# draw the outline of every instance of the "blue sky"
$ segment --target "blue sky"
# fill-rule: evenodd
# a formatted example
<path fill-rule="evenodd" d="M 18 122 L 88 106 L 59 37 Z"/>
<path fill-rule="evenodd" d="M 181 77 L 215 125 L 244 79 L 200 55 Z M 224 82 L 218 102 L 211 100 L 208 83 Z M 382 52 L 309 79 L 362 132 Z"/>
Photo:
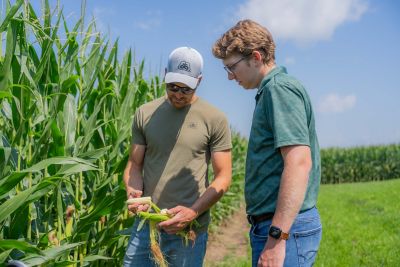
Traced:
<path fill-rule="evenodd" d="M 233 81 L 229 81 L 220 61 L 212 56 L 211 47 L 218 37 L 242 18 L 251 18 L 266 26 L 272 33 L 277 44 L 276 55 L 278 65 L 286 66 L 289 73 L 297 77 L 306 87 L 312 100 L 316 116 L 317 131 L 321 147 L 337 146 L 342 147 L 395 143 L 400 143 L 400 2 L 385 0 L 244 0 L 192 1 L 160 1 L 86 0 L 86 19 L 95 18 L 99 30 L 114 40 L 119 36 L 120 46 L 120 57 L 129 47 L 134 48 L 137 62 L 144 59 L 146 63 L 146 73 L 160 75 L 163 71 L 170 51 L 179 46 L 190 46 L 196 48 L 204 57 L 203 81 L 198 90 L 198 94 L 225 112 L 233 128 L 248 137 L 255 102 L 254 97 L 256 90 L 245 91 Z M 73 22 L 80 16 L 81 0 L 59 0 L 64 9 L 64 14 Z"/>

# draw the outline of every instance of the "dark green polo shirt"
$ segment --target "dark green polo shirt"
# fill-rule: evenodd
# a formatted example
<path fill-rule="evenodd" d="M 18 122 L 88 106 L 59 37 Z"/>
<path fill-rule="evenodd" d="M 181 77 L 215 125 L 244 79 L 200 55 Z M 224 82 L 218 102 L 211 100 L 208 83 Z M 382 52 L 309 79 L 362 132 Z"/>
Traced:
<path fill-rule="evenodd" d="M 249 140 L 246 164 L 245 189 L 245 196 L 248 214 L 257 215 L 275 211 L 284 162 L 279 148 L 284 146 L 297 145 L 307 145 L 311 148 L 313 162 L 306 194 L 301 210 L 312 208 L 316 204 L 320 182 L 320 159 L 319 146 L 316 134 L 314 116 L 309 97 L 304 88 L 296 79 L 288 75 L 284 67 L 276 67 L 262 80 L 256 96 L 256 106 L 254 111 L 251 131 Z"/>

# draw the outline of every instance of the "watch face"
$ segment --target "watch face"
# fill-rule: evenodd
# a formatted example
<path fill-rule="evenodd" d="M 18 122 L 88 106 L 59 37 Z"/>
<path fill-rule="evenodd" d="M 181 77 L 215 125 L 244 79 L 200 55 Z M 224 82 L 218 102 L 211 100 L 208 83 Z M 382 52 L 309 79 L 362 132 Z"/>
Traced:
<path fill-rule="evenodd" d="M 281 229 L 277 228 L 278 227 L 271 226 L 269 231 L 269 235 L 274 238 L 277 239 L 279 239 L 281 235 Z"/>

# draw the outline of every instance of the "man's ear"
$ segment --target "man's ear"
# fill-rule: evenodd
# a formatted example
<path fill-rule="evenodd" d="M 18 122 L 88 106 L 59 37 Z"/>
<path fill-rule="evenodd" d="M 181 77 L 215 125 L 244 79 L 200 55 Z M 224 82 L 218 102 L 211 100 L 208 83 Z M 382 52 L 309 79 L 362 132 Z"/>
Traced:
<path fill-rule="evenodd" d="M 258 51 L 256 50 L 252 52 L 252 57 L 258 61 L 262 61 L 263 57 L 261 53 Z"/>

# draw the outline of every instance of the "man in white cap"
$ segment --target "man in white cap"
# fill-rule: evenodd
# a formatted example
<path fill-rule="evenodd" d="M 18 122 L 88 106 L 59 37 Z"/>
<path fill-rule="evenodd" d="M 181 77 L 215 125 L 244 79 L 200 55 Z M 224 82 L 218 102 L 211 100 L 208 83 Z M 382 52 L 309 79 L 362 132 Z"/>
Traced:
<path fill-rule="evenodd" d="M 202 266 L 208 237 L 207 231 L 210 218 L 209 208 L 218 201 L 227 190 L 231 181 L 231 138 L 229 126 L 226 118 L 223 113 L 199 97 L 195 93 L 202 78 L 203 58 L 195 49 L 187 47 L 181 47 L 176 49 L 170 54 L 165 76 L 166 96 L 145 104 L 136 111 L 132 128 L 132 145 L 128 162 L 124 174 L 124 180 L 128 198 L 151 196 L 153 201 L 161 208 L 166 208 L 173 217 L 159 224 L 161 230 L 160 239 L 160 246 L 165 258 L 170 266 Z M 139 232 L 137 228 L 140 220 L 135 220 L 133 230 L 124 259 L 124 266 L 156 266 L 150 254 L 149 228 L 146 224 Z M 188 227 L 194 219 L 198 222 L 198 226 L 192 226 L 196 234 L 196 239 L 187 245 L 180 236 L 176 235 L 177 232 Z M 132 204 L 128 206 L 129 210 L 135 213 L 147 209 L 147 205 Z M 210 184 L 208 178 L 208 166 L 211 159 L 214 173 L 214 178 Z"/>

